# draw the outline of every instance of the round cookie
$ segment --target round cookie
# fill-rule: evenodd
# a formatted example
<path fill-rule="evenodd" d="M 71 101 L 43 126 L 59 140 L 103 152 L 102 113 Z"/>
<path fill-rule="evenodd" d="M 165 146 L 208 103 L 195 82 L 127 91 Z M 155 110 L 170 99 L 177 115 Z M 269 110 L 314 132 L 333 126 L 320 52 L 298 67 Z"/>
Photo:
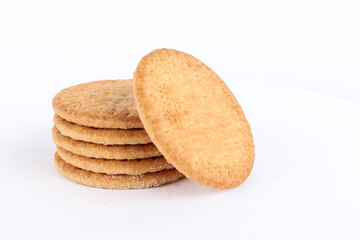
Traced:
<path fill-rule="evenodd" d="M 55 115 L 53 120 L 56 127 L 61 133 L 63 135 L 71 138 L 77 140 L 85 141 L 95 143 L 107 145 L 112 145 L 116 144 L 120 145 L 127 144 L 144 144 L 152 142 L 144 129 L 119 129 L 97 128 L 89 127 L 72 123 L 67 121 L 56 115 Z"/>
<path fill-rule="evenodd" d="M 84 156 L 93 158 L 114 159 L 121 159 L 119 160 L 128 159 L 134 159 L 154 157 L 160 156 L 162 155 L 155 146 L 155 145 L 151 143 L 147 144 L 131 145 L 104 145 L 75 140 L 65 136 L 60 133 L 54 125 L 52 130 L 52 134 L 55 144 L 63 148 L 68 151 Z"/>
<path fill-rule="evenodd" d="M 254 146 L 251 131 L 242 109 L 234 96 L 223 81 L 211 69 L 191 55 L 179 51 L 166 49 L 160 49 L 152 52 L 141 59 L 134 74 L 134 95 L 137 110 L 146 131 L 165 159 L 188 178 L 200 184 L 217 189 L 231 188 L 239 185 L 247 178 L 252 169 L 254 161 Z"/>
<path fill-rule="evenodd" d="M 76 167 L 98 173 L 114 174 L 118 174 L 139 175 L 151 172 L 157 172 L 169 169 L 173 169 L 174 167 L 166 161 L 164 157 L 158 157 L 142 159 L 134 160 L 111 160 L 90 158 L 72 153 L 58 146 L 57 147 L 57 152 L 60 157 L 66 162 Z"/>
<path fill-rule="evenodd" d="M 124 129 L 133 128 L 143 128 L 143 127 L 135 107 L 132 88 L 133 82 L 132 80 L 104 80 L 80 84 L 65 89 L 56 94 L 52 102 L 53 108 L 56 114 L 67 121 L 81 125 L 99 128 L 120 128 Z"/>
<path fill-rule="evenodd" d="M 154 187 L 177 181 L 178 180 L 183 177 L 183 174 L 179 173 L 176 169 L 166 170 L 154 173 L 149 173 L 135 176 L 131 175 L 112 175 L 101 173 L 96 173 L 88 171 L 75 167 L 61 159 L 59 155 L 55 152 L 54 161 L 56 166 L 59 172 L 65 177 L 73 181 L 84 185 L 101 188 L 122 189 L 136 189 Z"/>

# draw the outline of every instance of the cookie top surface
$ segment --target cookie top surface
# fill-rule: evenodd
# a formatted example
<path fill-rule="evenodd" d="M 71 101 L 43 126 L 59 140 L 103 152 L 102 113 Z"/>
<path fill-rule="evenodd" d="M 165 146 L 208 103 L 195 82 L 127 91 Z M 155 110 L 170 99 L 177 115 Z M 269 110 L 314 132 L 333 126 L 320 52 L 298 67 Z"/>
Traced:
<path fill-rule="evenodd" d="M 102 81 L 96 81 L 72 86 L 61 91 L 54 97 L 52 103 L 55 113 L 62 118 L 68 121 L 81 125 L 99 128 L 121 128 L 125 129 L 134 128 L 144 128 L 141 122 L 135 107 L 132 88 L 133 80 L 104 80 Z"/>
<path fill-rule="evenodd" d="M 254 146 L 251 131 L 242 109 L 234 96 L 223 81 L 208 67 L 191 55 L 176 50 L 160 49 L 152 52 L 141 59 L 134 74 L 134 94 L 136 106 L 145 129 L 153 142 L 168 161 L 188 178 L 200 184 L 217 189 L 232 188 L 242 183 L 248 176 L 252 170 L 254 159 Z"/>

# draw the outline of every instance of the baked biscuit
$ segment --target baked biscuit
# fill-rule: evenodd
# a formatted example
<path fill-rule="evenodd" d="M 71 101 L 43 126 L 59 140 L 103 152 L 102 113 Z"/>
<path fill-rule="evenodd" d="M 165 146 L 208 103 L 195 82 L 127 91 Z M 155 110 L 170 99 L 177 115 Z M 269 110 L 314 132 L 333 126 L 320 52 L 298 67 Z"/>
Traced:
<path fill-rule="evenodd" d="M 77 140 L 85 141 L 95 143 L 107 145 L 111 145 L 138 144 L 144 144 L 152 142 L 144 129 L 119 129 L 97 128 L 89 127 L 76 124 L 67 121 L 56 115 L 55 115 L 53 120 L 56 127 L 61 133 L 63 135 L 71 138 Z"/>
<path fill-rule="evenodd" d="M 55 144 L 61 147 L 70 152 L 80 155 L 93 158 L 114 159 L 134 159 L 154 157 L 160 156 L 162 155 L 155 146 L 155 145 L 151 143 L 147 144 L 131 145 L 104 145 L 98 144 L 75 140 L 69 137 L 64 136 L 59 132 L 55 126 L 54 126 L 52 130 L 52 136 Z"/>
<path fill-rule="evenodd" d="M 99 128 L 120 128 L 124 129 L 133 128 L 143 128 L 143 127 L 135 107 L 132 88 L 132 80 L 104 80 L 102 81 L 96 81 L 72 86 L 61 91 L 54 97 L 52 103 L 55 113 L 62 118 L 68 121 L 81 125 Z"/>
<path fill-rule="evenodd" d="M 66 162 L 76 167 L 98 173 L 114 174 L 118 174 L 139 175 L 151 172 L 156 172 L 169 169 L 173 169 L 174 167 L 166 161 L 164 157 L 156 157 L 143 159 L 131 160 L 113 160 L 90 158 L 75 154 L 57 146 L 57 152 L 60 157 Z"/>
<path fill-rule="evenodd" d="M 239 185 L 248 177 L 252 169 L 254 161 L 254 145 L 250 127 L 241 107 L 234 96 L 219 76 L 203 63 L 191 55 L 176 50 L 160 49 L 152 52 L 141 59 L 134 74 L 134 93 L 136 108 L 146 131 L 165 159 L 188 178 L 200 184 L 217 189 L 231 188 Z"/>
<path fill-rule="evenodd" d="M 59 155 L 55 152 L 54 161 L 56 166 L 59 172 L 65 177 L 73 181 L 84 185 L 101 188 L 124 189 L 136 189 L 154 187 L 177 181 L 184 176 L 180 173 L 175 169 L 165 170 L 159 172 L 153 173 L 148 173 L 141 175 L 125 175 L 121 174 L 117 175 L 112 175 L 101 173 L 96 173 L 88 171 L 75 167 L 61 159 Z"/>

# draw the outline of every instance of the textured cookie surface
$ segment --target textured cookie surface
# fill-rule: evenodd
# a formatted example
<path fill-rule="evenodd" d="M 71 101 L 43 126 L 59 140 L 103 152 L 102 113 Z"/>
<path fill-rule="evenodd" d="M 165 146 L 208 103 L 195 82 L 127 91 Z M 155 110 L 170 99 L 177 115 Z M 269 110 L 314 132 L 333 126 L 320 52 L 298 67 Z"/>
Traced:
<path fill-rule="evenodd" d="M 207 66 L 189 54 L 169 49 L 160 49 L 152 52 L 141 59 L 134 74 L 134 94 L 136 106 L 145 129 L 153 142 L 168 161 L 188 178 L 200 184 L 218 189 L 232 188 L 242 183 L 248 176 L 252 170 L 254 159 L 254 147 L 251 131 L 242 109 L 234 96 L 222 80 Z"/>
<path fill-rule="evenodd" d="M 178 180 L 183 177 L 183 174 L 179 173 L 176 169 L 166 170 L 154 173 L 149 173 L 135 176 L 131 175 L 112 175 L 101 173 L 96 173 L 88 171 L 75 167 L 61 159 L 59 155 L 55 152 L 54 161 L 56 166 L 59 172 L 65 177 L 73 181 L 84 185 L 101 188 L 124 189 L 134 189 L 154 187 L 177 181 Z"/>
<path fill-rule="evenodd" d="M 102 81 L 97 81 L 76 85 L 65 89 L 59 92 L 53 99 L 52 105 L 56 114 L 66 120 L 77 124 L 99 128 L 121 128 L 125 129 L 132 128 L 144 128 L 141 122 L 135 107 L 132 88 L 132 80 L 104 80 Z"/>
<path fill-rule="evenodd" d="M 67 121 L 56 115 L 55 115 L 53 120 L 55 125 L 60 132 L 65 136 L 70 137 L 73 139 L 78 140 L 107 145 L 121 144 L 144 144 L 152 142 L 144 129 L 117 129 L 101 128 L 97 128 L 89 127 L 72 123 Z"/>
<path fill-rule="evenodd" d="M 169 169 L 173 169 L 174 167 L 166 161 L 164 157 L 158 157 L 142 159 L 134 160 L 111 160 L 90 158 L 72 153 L 58 146 L 57 147 L 57 152 L 60 157 L 66 162 L 76 167 L 98 173 L 114 174 L 118 174 L 139 175 L 151 172 L 156 172 Z"/>
<path fill-rule="evenodd" d="M 66 150 L 74 153 L 80 155 L 93 158 L 116 159 L 134 159 L 154 157 L 162 155 L 155 146 L 155 145 L 151 143 L 147 144 L 131 145 L 104 145 L 98 144 L 75 140 L 69 137 L 64 136 L 59 132 L 55 126 L 54 126 L 52 130 L 52 136 L 55 144 L 65 149 Z"/>

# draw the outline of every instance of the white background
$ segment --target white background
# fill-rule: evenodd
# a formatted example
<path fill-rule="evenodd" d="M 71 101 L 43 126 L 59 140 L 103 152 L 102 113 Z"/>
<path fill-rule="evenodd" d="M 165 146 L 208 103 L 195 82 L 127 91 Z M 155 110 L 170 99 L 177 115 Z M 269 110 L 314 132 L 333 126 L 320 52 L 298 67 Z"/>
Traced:
<path fill-rule="evenodd" d="M 0 138 L 0 238 L 63 239 L 104 238 L 187 238 L 304 239 L 359 239 L 360 211 L 360 151 L 360 2 L 340 0 L 264 1 L 2 1 L 0 3 L 0 124 L 2 128 Z M 55 148 L 50 135 L 52 120 L 51 98 L 61 89 L 78 83 L 104 79 L 131 78 L 139 59 L 152 50 L 165 47 L 185 51 L 200 59 L 217 72 L 235 94 L 245 111 L 253 130 L 256 149 L 256 157 L 254 169 L 248 180 L 238 188 L 224 191 L 215 191 L 185 180 L 163 187 L 147 190 L 117 191 L 88 188 L 68 181 L 57 173 L 51 159 Z"/>

